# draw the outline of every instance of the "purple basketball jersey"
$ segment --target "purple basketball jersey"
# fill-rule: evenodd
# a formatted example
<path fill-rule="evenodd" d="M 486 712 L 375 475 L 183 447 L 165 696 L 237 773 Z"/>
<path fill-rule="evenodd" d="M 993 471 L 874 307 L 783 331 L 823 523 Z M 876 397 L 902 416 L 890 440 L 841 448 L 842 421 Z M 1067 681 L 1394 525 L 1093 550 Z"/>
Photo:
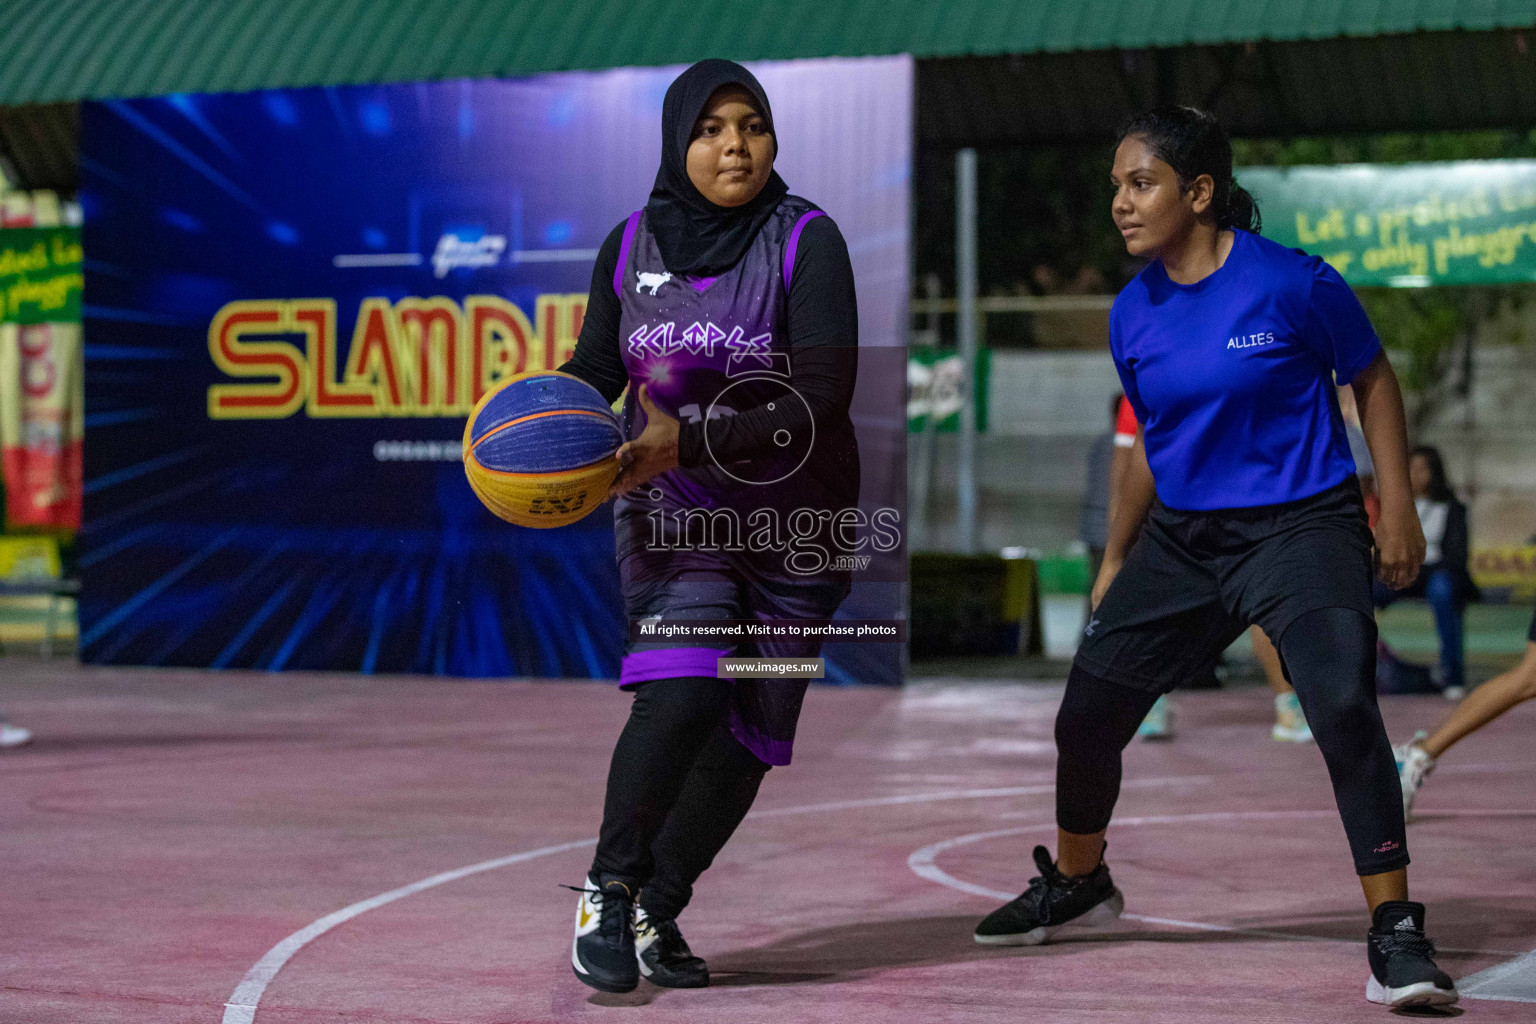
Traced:
<path fill-rule="evenodd" d="M 760 544 L 770 532 L 815 544 L 804 528 L 807 515 L 823 530 L 833 509 L 856 507 L 859 481 L 858 451 L 851 421 L 844 416 L 835 423 L 812 423 L 801 438 L 781 429 L 767 453 L 739 461 L 721 461 L 708 451 L 698 466 L 674 468 L 616 501 L 617 548 L 626 610 L 631 619 L 831 619 L 848 590 L 851 573 L 842 569 L 808 570 L 793 546 Z M 736 266 L 715 278 L 681 278 L 667 272 L 642 210 L 627 222 L 613 283 L 621 303 L 620 342 L 630 385 L 622 419 L 626 438 L 634 438 L 646 424 L 635 394 L 644 384 L 657 407 L 682 421 L 701 422 L 780 402 L 803 402 L 792 386 L 787 299 L 799 237 L 807 221 L 824 215 L 803 199 L 786 196 Z M 788 764 L 806 680 L 735 678 L 728 724 L 738 740 L 767 764 Z M 702 648 L 697 640 L 628 644 L 620 683 L 630 687 L 654 679 L 716 675 L 716 659 L 734 649 L 744 655 L 805 658 L 819 655 L 819 637 L 781 643 L 754 641 Z"/>
<path fill-rule="evenodd" d="M 620 343 L 631 386 L 622 417 L 627 438 L 642 432 L 646 421 L 635 395 L 642 384 L 658 408 L 686 423 L 713 420 L 774 402 L 804 402 L 790 386 L 791 356 L 788 333 L 787 292 L 800 235 L 806 223 L 823 214 L 802 198 L 786 196 L 737 265 L 716 278 L 679 277 L 667 271 L 642 209 L 626 225 L 614 282 L 621 304 Z M 782 430 L 772 451 L 747 460 L 724 463 L 707 451 L 700 465 L 670 470 L 616 502 L 618 553 L 626 574 L 652 578 L 692 567 L 691 554 L 711 553 L 699 566 L 719 567 L 721 556 L 757 576 L 796 577 L 785 566 L 785 552 L 748 550 L 754 513 L 771 512 L 780 528 L 801 508 L 834 509 L 857 503 L 858 459 L 850 424 L 814 424 L 798 438 Z"/>

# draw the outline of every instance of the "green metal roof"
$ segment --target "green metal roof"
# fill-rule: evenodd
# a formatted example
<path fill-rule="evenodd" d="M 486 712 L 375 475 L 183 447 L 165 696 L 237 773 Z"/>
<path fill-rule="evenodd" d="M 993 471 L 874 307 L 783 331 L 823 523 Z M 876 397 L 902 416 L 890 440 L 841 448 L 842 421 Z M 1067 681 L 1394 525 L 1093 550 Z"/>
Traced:
<path fill-rule="evenodd" d="M 910 53 L 920 57 L 1019 54 L 1400 34 L 1420 31 L 1489 30 L 1536 26 L 1536 0 L 811 0 L 344 0 L 0 0 L 0 105 L 189 92 L 235 91 L 271 87 L 522 75 L 549 71 L 679 63 L 714 55 L 746 60 Z"/>

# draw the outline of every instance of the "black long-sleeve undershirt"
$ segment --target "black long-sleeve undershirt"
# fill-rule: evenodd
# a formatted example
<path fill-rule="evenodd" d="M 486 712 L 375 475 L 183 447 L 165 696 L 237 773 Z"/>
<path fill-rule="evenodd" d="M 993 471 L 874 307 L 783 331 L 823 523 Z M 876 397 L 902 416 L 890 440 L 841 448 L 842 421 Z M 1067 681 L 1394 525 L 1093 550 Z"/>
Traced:
<path fill-rule="evenodd" d="M 708 429 L 709 449 L 719 461 L 732 462 L 776 449 L 772 438 L 781 428 L 796 436 L 813 422 L 819 428 L 846 422 L 856 380 L 858 352 L 858 327 L 854 279 L 846 243 L 831 217 L 818 217 L 805 223 L 798 245 L 787 301 L 791 386 L 807 403 L 777 402 L 773 410 L 763 406 L 706 422 L 680 422 L 678 445 L 679 463 L 685 467 L 697 466 L 705 457 L 704 430 Z M 625 225 L 621 222 L 605 239 L 596 259 L 583 326 L 572 359 L 559 368 L 593 385 L 612 403 L 629 383 L 621 350 L 620 323 L 621 304 L 613 285 Z"/>

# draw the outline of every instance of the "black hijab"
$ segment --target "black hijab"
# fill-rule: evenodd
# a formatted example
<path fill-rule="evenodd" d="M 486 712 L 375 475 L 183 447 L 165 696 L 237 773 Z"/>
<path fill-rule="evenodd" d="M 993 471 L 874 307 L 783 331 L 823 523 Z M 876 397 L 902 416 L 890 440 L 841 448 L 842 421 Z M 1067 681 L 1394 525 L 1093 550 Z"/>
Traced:
<path fill-rule="evenodd" d="M 737 85 L 749 92 L 773 139 L 777 156 L 777 140 L 768 99 L 761 85 L 747 69 L 729 60 L 707 59 L 692 65 L 671 84 L 663 100 L 662 159 L 647 206 L 648 222 L 668 272 L 705 276 L 721 273 L 738 262 L 789 189 L 775 171 L 755 198 L 737 208 L 721 207 L 704 198 L 687 174 L 686 159 L 692 129 L 712 95 L 723 86 Z"/>

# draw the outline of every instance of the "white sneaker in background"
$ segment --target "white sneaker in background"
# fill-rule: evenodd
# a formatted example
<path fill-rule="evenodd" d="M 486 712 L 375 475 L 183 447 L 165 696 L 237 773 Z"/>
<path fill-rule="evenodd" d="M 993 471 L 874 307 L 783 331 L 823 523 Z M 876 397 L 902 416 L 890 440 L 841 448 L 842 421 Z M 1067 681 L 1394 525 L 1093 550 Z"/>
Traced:
<path fill-rule="evenodd" d="M 1171 699 L 1166 694 L 1158 697 L 1156 701 L 1137 730 L 1136 735 L 1143 740 L 1152 741 L 1171 740 L 1175 733 L 1173 718 L 1175 713 Z"/>
<path fill-rule="evenodd" d="M 1293 692 L 1276 694 L 1274 700 L 1276 716 L 1271 735 L 1274 741 L 1303 743 L 1313 742 L 1314 738 L 1301 707 L 1297 695 Z"/>
<path fill-rule="evenodd" d="M 1429 735 L 1420 729 L 1410 741 L 1394 749 L 1398 770 L 1402 795 L 1405 821 L 1412 821 L 1412 810 L 1417 794 L 1425 779 L 1434 769 L 1437 762 L 1419 745 Z"/>
<path fill-rule="evenodd" d="M 16 747 L 26 744 L 34 737 L 30 730 L 0 720 L 0 748 Z"/>

